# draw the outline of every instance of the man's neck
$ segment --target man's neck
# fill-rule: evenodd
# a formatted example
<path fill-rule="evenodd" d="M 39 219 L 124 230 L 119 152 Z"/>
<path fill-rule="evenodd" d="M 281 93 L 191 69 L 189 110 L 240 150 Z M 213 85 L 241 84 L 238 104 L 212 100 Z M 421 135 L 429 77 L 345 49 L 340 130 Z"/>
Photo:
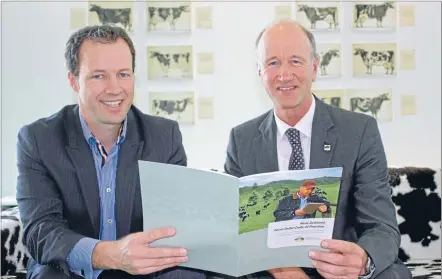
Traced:
<path fill-rule="evenodd" d="M 294 126 L 306 115 L 309 110 L 311 105 L 312 105 L 312 98 L 314 97 L 307 97 L 298 107 L 290 109 L 278 109 L 277 108 L 276 113 L 279 118 L 290 126 Z"/>
<path fill-rule="evenodd" d="M 115 144 L 118 139 L 119 134 L 122 123 L 120 124 L 106 124 L 98 123 L 89 118 L 85 113 L 81 113 L 88 128 L 95 138 L 105 147 L 106 151 L 109 151 L 111 147 Z"/>

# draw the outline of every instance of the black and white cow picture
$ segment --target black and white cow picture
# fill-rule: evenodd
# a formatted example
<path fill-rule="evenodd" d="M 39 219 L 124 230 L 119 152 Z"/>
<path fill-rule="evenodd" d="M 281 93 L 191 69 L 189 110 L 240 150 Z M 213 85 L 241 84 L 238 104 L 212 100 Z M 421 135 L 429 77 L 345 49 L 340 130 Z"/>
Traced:
<path fill-rule="evenodd" d="M 158 116 L 159 115 L 163 115 L 170 118 L 170 117 L 175 116 L 174 119 L 179 122 L 184 119 L 180 116 L 188 110 L 190 106 L 194 104 L 193 98 L 187 97 L 182 99 L 176 100 L 153 99 L 152 103 L 153 107 L 153 114 Z M 190 113 L 193 114 L 193 112 Z"/>
<path fill-rule="evenodd" d="M 99 22 L 104 25 L 107 24 L 115 25 L 120 24 L 127 31 L 132 31 L 131 16 L 131 8 L 104 8 L 100 6 L 95 4 L 91 4 L 90 7 L 89 12 L 94 12 L 97 14 Z"/>
<path fill-rule="evenodd" d="M 180 77 L 187 78 L 192 76 L 192 70 L 193 72 L 191 61 L 192 57 L 190 52 L 185 51 L 181 52 L 170 52 L 150 51 L 150 62 L 157 63 L 160 67 L 162 72 L 162 76 L 166 78 L 170 76 L 170 71 L 174 69 L 180 71 Z"/>
<path fill-rule="evenodd" d="M 178 20 L 182 18 L 183 13 L 190 13 L 190 5 L 182 5 L 175 7 L 151 7 L 153 6 L 148 7 L 148 21 L 150 30 L 157 30 L 157 25 L 161 23 L 168 23 L 170 30 L 176 30 L 176 25 Z"/>
<path fill-rule="evenodd" d="M 298 12 L 304 12 L 306 17 L 310 24 L 310 29 L 316 29 L 316 24 L 318 21 L 322 21 L 328 24 L 328 29 L 336 29 L 339 25 L 338 21 L 339 21 L 337 13 L 338 13 L 338 7 L 331 7 L 333 6 L 325 7 L 317 7 L 311 6 L 304 4 L 298 4 Z"/>
<path fill-rule="evenodd" d="M 376 28 L 383 28 L 383 21 L 385 18 L 389 9 L 395 9 L 393 2 L 387 1 L 382 4 L 355 4 L 354 8 L 355 10 L 355 25 L 357 28 L 364 27 L 364 22 L 368 20 L 372 19 L 376 20 Z"/>
<path fill-rule="evenodd" d="M 326 103 L 339 108 L 341 107 L 341 103 L 342 99 L 341 97 L 321 97 L 320 99 Z"/>
<path fill-rule="evenodd" d="M 365 73 L 371 75 L 372 73 L 373 67 L 383 67 L 385 71 L 385 75 L 393 75 L 395 70 L 395 50 L 366 50 L 362 48 L 355 48 L 353 54 L 356 59 L 360 59 L 364 66 L 366 71 Z"/>
<path fill-rule="evenodd" d="M 333 59 L 336 59 L 340 57 L 339 50 L 337 49 L 330 49 L 325 52 L 326 53 L 322 52 L 318 54 L 319 58 L 320 74 L 322 76 L 327 76 L 327 67 L 329 66 Z"/>
<path fill-rule="evenodd" d="M 391 99 L 390 94 L 388 93 L 382 93 L 377 96 L 373 97 L 351 97 L 350 100 L 350 110 L 353 111 L 366 113 L 370 113 L 375 119 L 378 119 L 378 114 L 381 110 L 382 106 L 386 101 L 390 101 Z"/>

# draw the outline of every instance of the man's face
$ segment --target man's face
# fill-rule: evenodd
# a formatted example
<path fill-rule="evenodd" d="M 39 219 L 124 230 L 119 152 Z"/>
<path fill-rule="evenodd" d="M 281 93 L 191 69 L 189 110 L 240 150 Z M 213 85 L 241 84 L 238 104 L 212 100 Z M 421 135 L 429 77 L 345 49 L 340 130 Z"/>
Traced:
<path fill-rule="evenodd" d="M 83 42 L 79 52 L 79 75 L 77 80 L 70 72 L 69 77 L 70 83 L 75 92 L 79 94 L 79 104 L 80 110 L 89 123 L 113 125 L 120 124 L 125 118 L 132 103 L 134 94 L 134 77 L 132 67 L 132 55 L 126 42 L 121 38 L 114 42 L 106 43 L 95 42 L 88 40 Z"/>
<path fill-rule="evenodd" d="M 311 92 L 311 86 L 316 77 L 318 62 L 318 58 L 312 59 L 312 49 L 308 38 L 298 26 L 292 25 L 281 25 L 272 28 L 266 31 L 261 39 L 258 50 L 259 75 L 262 83 L 273 102 L 275 107 L 282 109 L 293 109 L 300 105 Z"/>
<path fill-rule="evenodd" d="M 300 193 L 302 196 L 307 197 L 311 196 L 315 188 L 314 186 L 304 186 L 300 187 Z"/>

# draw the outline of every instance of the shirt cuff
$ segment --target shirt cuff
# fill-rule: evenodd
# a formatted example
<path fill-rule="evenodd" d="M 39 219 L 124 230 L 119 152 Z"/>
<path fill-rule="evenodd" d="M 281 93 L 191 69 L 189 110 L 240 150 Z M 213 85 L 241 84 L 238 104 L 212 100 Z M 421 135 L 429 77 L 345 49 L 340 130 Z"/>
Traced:
<path fill-rule="evenodd" d="M 86 237 L 78 241 L 69 254 L 67 260 L 68 265 L 71 271 L 84 278 L 89 279 L 96 279 L 103 270 L 94 270 L 92 266 L 92 257 L 93 251 L 96 245 L 100 240 L 95 239 Z"/>

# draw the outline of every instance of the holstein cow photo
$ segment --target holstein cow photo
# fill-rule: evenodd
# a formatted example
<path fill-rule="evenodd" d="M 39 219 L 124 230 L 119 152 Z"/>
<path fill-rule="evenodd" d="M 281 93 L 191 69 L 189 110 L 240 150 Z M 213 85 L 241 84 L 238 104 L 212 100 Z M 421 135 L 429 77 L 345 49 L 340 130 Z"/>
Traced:
<path fill-rule="evenodd" d="M 184 113 L 189 113 L 189 106 L 194 104 L 193 98 L 188 97 L 178 100 L 171 100 L 153 99 L 152 103 L 153 107 L 153 115 L 160 115 L 178 121 L 179 123 L 186 122 L 192 122 L 188 119 L 182 119 L 181 116 Z M 193 115 L 193 111 L 190 111 L 190 114 Z"/>
<path fill-rule="evenodd" d="M 132 31 L 131 16 L 131 8 L 104 8 L 99 6 L 95 4 L 91 4 L 89 11 L 97 14 L 99 22 L 104 25 L 105 24 L 112 24 L 116 25 L 120 24 L 127 32 Z"/>
<path fill-rule="evenodd" d="M 328 29 L 336 29 L 338 25 L 339 18 L 337 17 L 338 7 L 319 7 L 309 6 L 305 4 L 298 4 L 298 12 L 304 12 L 306 17 L 310 24 L 310 28 L 315 30 L 317 21 L 322 21 L 328 24 Z"/>
<path fill-rule="evenodd" d="M 386 16 L 388 9 L 395 9 L 392 1 L 388 1 L 382 4 L 355 4 L 354 8 L 355 10 L 355 25 L 357 28 L 364 27 L 363 25 L 366 20 L 372 19 L 376 20 L 376 28 L 383 28 L 383 21 Z"/>
<path fill-rule="evenodd" d="M 157 30 L 157 25 L 160 23 L 166 23 L 169 25 L 169 29 L 174 30 L 176 29 L 176 25 L 177 21 L 181 19 L 184 12 L 190 13 L 190 5 L 183 5 L 176 7 L 154 7 L 152 6 L 148 7 L 148 12 L 149 30 Z M 190 23 L 189 26 L 190 29 Z"/>
<path fill-rule="evenodd" d="M 190 63 L 191 56 L 191 52 L 172 52 L 170 53 L 166 52 L 154 51 L 150 51 L 150 63 L 158 63 L 161 69 L 162 73 L 162 77 L 169 77 L 171 69 L 175 69 L 180 71 L 180 76 L 186 78 L 192 76 L 192 67 Z"/>
<path fill-rule="evenodd" d="M 337 49 L 330 49 L 324 53 L 320 53 L 319 56 L 320 76 L 327 76 L 327 68 L 330 64 L 334 58 L 339 58 L 339 50 Z"/>
<path fill-rule="evenodd" d="M 385 75 L 393 75 L 395 68 L 395 50 L 366 50 L 362 48 L 355 48 L 353 55 L 355 56 L 359 56 L 366 69 L 366 74 L 372 74 L 373 66 L 379 67 L 383 67 L 385 70 Z"/>
<path fill-rule="evenodd" d="M 365 113 L 369 113 L 376 119 L 378 119 L 378 114 L 381 110 L 382 105 L 386 101 L 388 101 L 392 98 L 390 98 L 388 93 L 382 93 L 375 97 L 354 97 L 350 98 L 350 110 L 353 111 L 359 111 Z"/>

